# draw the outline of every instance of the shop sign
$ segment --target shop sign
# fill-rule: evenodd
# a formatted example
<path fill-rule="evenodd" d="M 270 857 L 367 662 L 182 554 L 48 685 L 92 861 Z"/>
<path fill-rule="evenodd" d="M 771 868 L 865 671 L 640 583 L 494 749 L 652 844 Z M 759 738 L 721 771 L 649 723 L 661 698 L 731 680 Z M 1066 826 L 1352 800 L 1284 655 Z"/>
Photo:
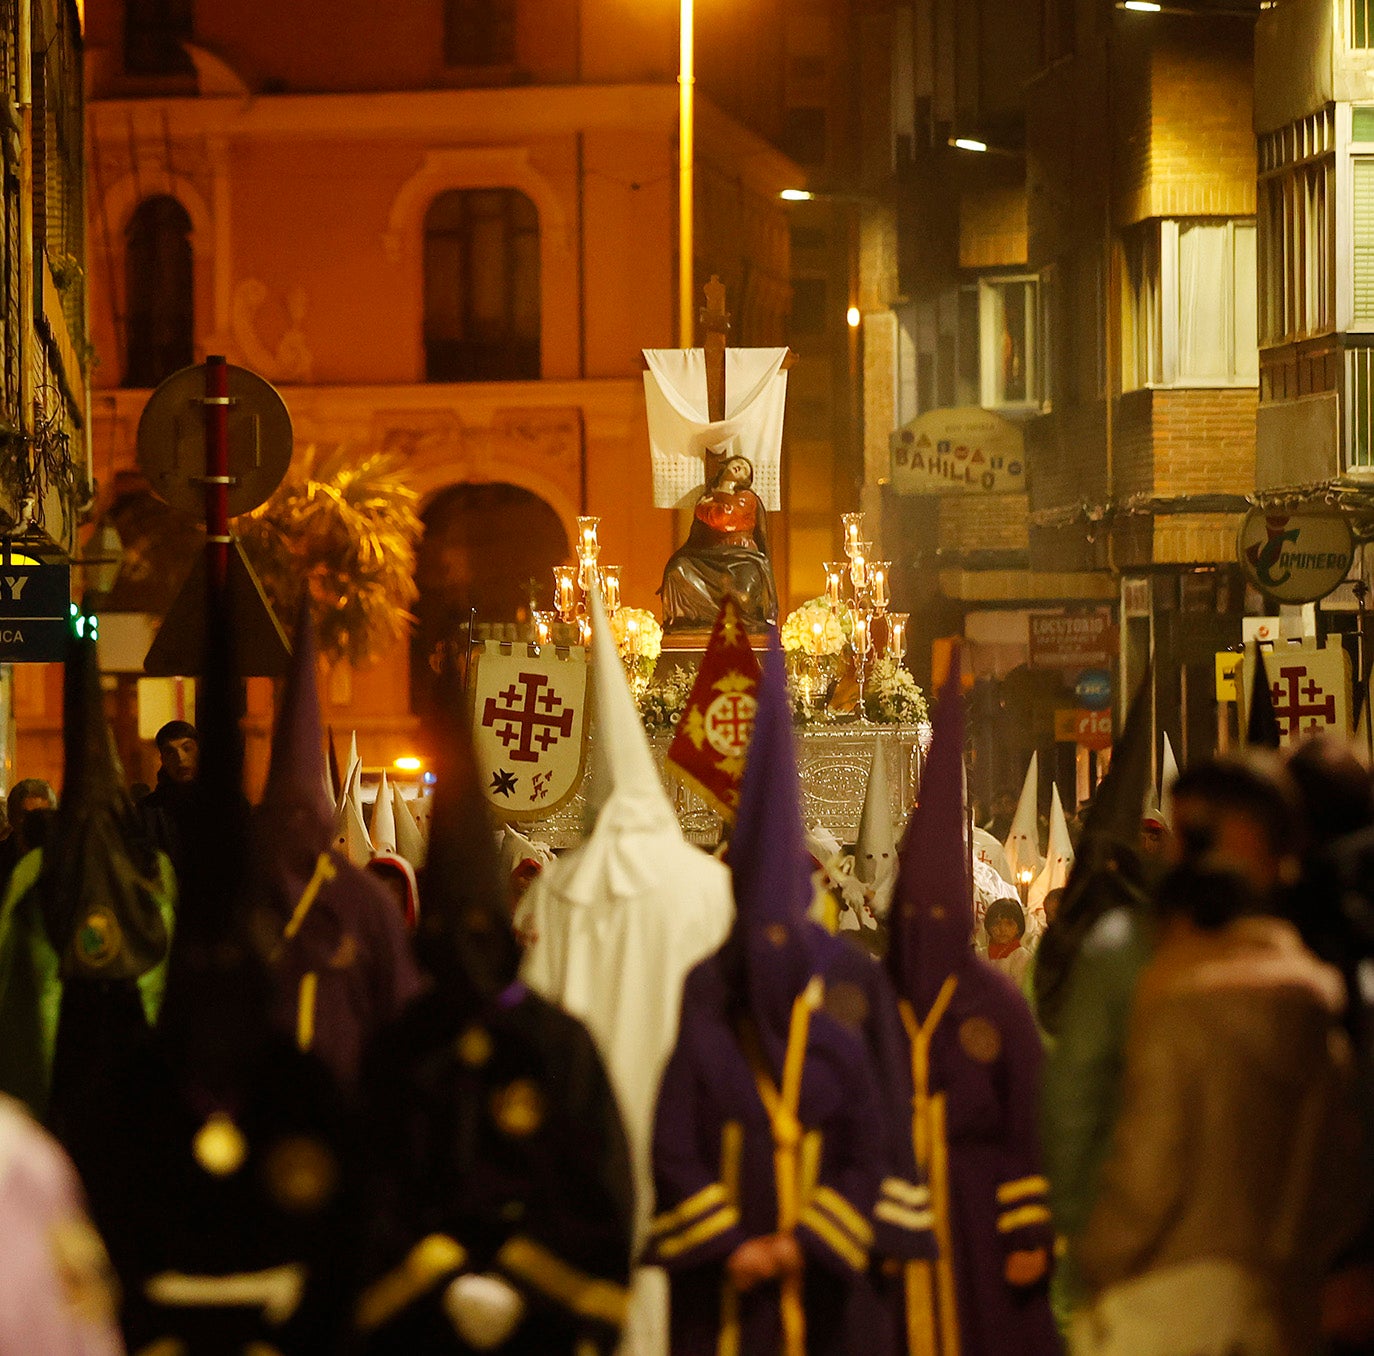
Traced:
<path fill-rule="evenodd" d="M 899 495 L 970 493 L 980 494 L 1025 492 L 1024 436 L 1019 425 L 979 406 L 930 410 L 890 435 L 892 489 Z"/>
<path fill-rule="evenodd" d="M 1250 582 L 1270 598 L 1289 605 L 1316 602 L 1332 592 L 1347 576 L 1354 557 L 1354 539 L 1348 520 L 1338 509 L 1323 507 L 1300 508 L 1285 512 L 1269 511 L 1256 507 L 1247 514 L 1239 530 L 1238 551 L 1240 562 Z"/>
<path fill-rule="evenodd" d="M 1089 749 L 1104 750 L 1111 747 L 1113 731 L 1112 714 L 1110 710 L 1097 711 L 1078 708 L 1074 709 L 1060 709 L 1055 712 L 1055 742 L 1075 743 Z"/>
<path fill-rule="evenodd" d="M 1029 666 L 1034 669 L 1110 669 L 1118 647 L 1118 634 L 1110 607 L 1071 608 L 1055 613 L 1031 613 L 1029 619 Z"/>
<path fill-rule="evenodd" d="M 62 662 L 72 635 L 69 558 L 56 547 L 21 540 L 5 539 L 0 545 L 0 663 Z"/>
<path fill-rule="evenodd" d="M 1215 686 L 1216 700 L 1220 703 L 1233 703 L 1239 701 L 1238 686 L 1238 674 L 1244 659 L 1244 653 L 1231 651 L 1222 651 L 1215 654 Z"/>
<path fill-rule="evenodd" d="M 1112 688 L 1110 671 L 1103 669 L 1089 669 L 1080 674 L 1075 684 L 1075 696 L 1080 706 L 1088 710 L 1101 711 L 1110 707 L 1112 696 Z"/>

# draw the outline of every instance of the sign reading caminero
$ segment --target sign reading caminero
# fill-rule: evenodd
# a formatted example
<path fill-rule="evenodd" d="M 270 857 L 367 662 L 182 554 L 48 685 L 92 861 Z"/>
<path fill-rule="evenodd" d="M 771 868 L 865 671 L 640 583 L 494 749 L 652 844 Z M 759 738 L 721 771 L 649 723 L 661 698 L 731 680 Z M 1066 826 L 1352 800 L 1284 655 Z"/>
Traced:
<path fill-rule="evenodd" d="M 1029 666 L 1034 669 L 1110 670 L 1118 647 L 1118 634 L 1110 607 L 1104 606 L 1068 609 L 1053 613 L 1031 613 L 1029 619 Z"/>
<path fill-rule="evenodd" d="M 53 544 L 41 540 L 0 538 L 0 663 L 58 662 L 64 659 L 71 634 L 69 557 Z"/>
<path fill-rule="evenodd" d="M 1309 507 L 1280 512 L 1255 508 L 1247 513 L 1239 531 L 1238 550 L 1240 562 L 1251 582 L 1265 594 L 1279 603 L 1296 604 L 1315 602 L 1333 591 L 1346 577 L 1354 556 L 1354 540 L 1348 521 L 1337 508 Z"/>
<path fill-rule="evenodd" d="M 962 493 L 1008 493 L 1025 491 L 1024 437 L 1018 425 L 990 411 L 975 407 L 930 410 L 890 435 L 893 491 L 903 495 Z"/>

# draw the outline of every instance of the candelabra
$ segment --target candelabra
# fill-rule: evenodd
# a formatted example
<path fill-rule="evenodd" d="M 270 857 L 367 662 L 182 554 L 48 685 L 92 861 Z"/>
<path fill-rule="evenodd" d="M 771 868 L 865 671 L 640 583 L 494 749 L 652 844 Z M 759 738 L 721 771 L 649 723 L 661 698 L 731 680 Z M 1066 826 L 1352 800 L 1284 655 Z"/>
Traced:
<path fill-rule="evenodd" d="M 826 597 L 831 609 L 836 611 L 847 606 L 851 619 L 850 645 L 853 651 L 859 692 L 859 716 L 864 719 L 864 690 L 870 665 L 875 659 L 890 658 L 900 666 L 906 655 L 908 614 L 888 612 L 891 601 L 891 562 L 873 559 L 872 542 L 864 537 L 865 516 L 861 511 L 842 515 L 844 560 L 824 562 Z"/>

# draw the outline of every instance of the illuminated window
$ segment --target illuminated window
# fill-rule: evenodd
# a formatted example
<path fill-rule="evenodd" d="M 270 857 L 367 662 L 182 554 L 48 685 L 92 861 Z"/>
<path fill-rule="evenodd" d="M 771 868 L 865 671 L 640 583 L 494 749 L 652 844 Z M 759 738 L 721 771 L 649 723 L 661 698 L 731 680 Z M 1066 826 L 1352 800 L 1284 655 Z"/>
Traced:
<path fill-rule="evenodd" d="M 1374 47 L 1374 0 L 1351 0 L 1350 6 L 1351 22 L 1351 48 L 1366 49 Z"/>
<path fill-rule="evenodd" d="M 449 66 L 472 67 L 510 65 L 516 60 L 516 0 L 445 0 L 445 60 Z"/>
<path fill-rule="evenodd" d="M 193 272 L 190 217 L 175 197 L 159 196 L 146 199 L 133 212 L 126 233 L 126 296 L 127 300 L 125 386 L 152 387 L 175 371 L 194 362 Z"/>
<path fill-rule="evenodd" d="M 194 66 L 183 44 L 193 36 L 193 0 L 125 0 L 124 62 L 127 73 L 139 75 L 165 75 L 194 74 Z"/>
<path fill-rule="evenodd" d="M 981 404 L 987 408 L 1039 406 L 1043 397 L 1038 276 L 982 279 L 979 286 Z"/>
<path fill-rule="evenodd" d="M 525 194 L 509 189 L 451 190 L 433 200 L 425 219 L 425 291 L 424 330 L 427 380 L 441 382 L 536 379 L 540 376 L 541 286 L 539 222 L 535 206 Z"/>
<path fill-rule="evenodd" d="M 1258 376 L 1256 296 L 1255 220 L 1248 218 L 1198 218 L 1151 221 L 1133 229 L 1123 239 L 1123 390 L 1152 386 L 1217 386 L 1257 384 Z"/>

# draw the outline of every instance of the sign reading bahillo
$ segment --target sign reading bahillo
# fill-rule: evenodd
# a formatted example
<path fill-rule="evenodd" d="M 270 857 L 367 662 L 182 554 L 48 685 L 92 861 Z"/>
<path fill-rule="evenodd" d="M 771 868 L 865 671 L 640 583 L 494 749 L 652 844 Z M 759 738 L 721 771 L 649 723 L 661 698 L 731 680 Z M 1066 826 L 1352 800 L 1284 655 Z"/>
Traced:
<path fill-rule="evenodd" d="M 57 662 L 65 658 L 71 634 L 70 589 L 70 559 L 52 543 L 6 538 L 0 541 L 0 663 Z"/>
<path fill-rule="evenodd" d="M 1273 600 L 1287 604 L 1313 603 L 1329 594 L 1346 578 L 1354 556 L 1354 538 L 1347 520 L 1337 508 L 1309 507 L 1283 511 L 1269 511 L 1256 507 L 1247 514 L 1239 531 L 1238 552 L 1240 562 L 1251 582 Z"/>
<path fill-rule="evenodd" d="M 892 486 L 897 495 L 1022 492 L 1025 488 L 1024 440 L 1020 426 L 990 411 L 975 407 L 929 410 L 890 436 Z"/>

